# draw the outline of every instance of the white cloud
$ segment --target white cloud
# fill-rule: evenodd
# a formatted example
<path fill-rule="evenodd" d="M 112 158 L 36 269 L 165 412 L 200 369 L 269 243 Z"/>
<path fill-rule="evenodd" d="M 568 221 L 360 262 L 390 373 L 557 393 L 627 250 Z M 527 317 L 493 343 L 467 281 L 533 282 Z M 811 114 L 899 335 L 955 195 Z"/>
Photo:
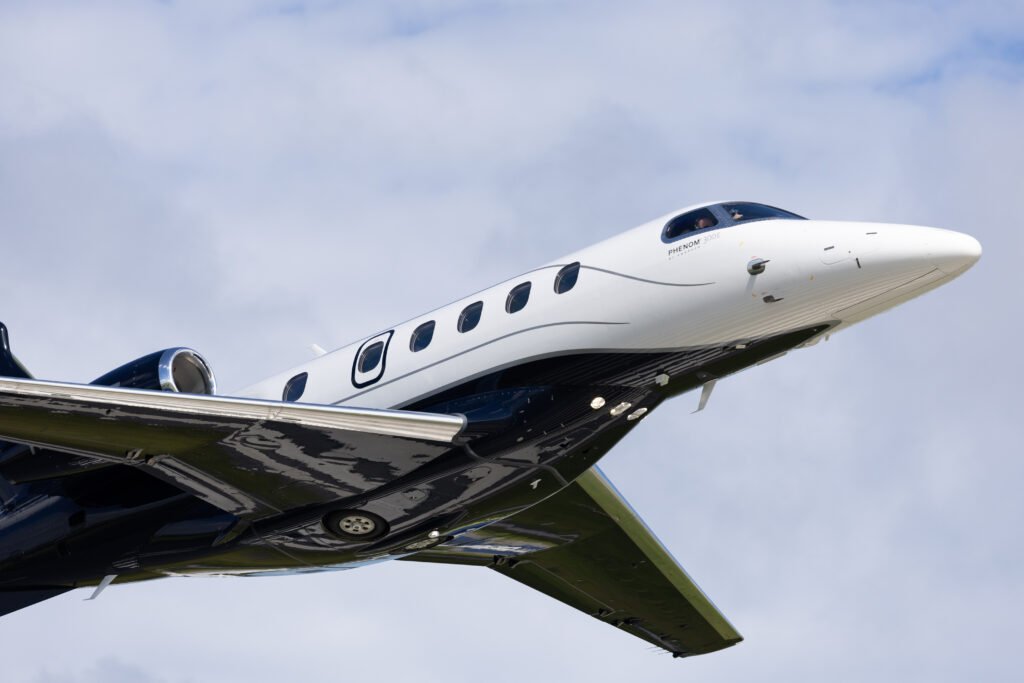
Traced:
<path fill-rule="evenodd" d="M 83 381 L 155 348 L 186 343 L 209 355 L 226 387 L 237 387 L 305 359 L 305 343 L 336 346 L 682 205 L 713 198 L 752 197 L 818 217 L 901 221 L 960 228 L 979 237 L 987 251 L 978 267 L 954 284 L 816 347 L 721 383 L 706 414 L 688 416 L 690 396 L 663 407 L 606 460 L 613 479 L 748 640 L 730 651 L 681 663 L 645 653 L 643 644 L 486 571 L 398 564 L 327 576 L 231 581 L 172 581 L 114 588 L 85 606 L 74 593 L 2 619 L 0 639 L 18 646 L 4 661 L 11 680 L 240 680 L 392 674 L 446 679 L 609 678 L 748 680 L 752 675 L 807 679 L 1009 679 L 1021 589 L 1017 439 L 1019 305 L 1014 297 L 1020 236 L 1017 202 L 1024 170 L 1023 10 L 1019 3 L 726 3 L 451 3 L 6 3 L 0 10 L 0 207 L 5 269 L 0 308 L 20 356 L 41 375 Z"/>

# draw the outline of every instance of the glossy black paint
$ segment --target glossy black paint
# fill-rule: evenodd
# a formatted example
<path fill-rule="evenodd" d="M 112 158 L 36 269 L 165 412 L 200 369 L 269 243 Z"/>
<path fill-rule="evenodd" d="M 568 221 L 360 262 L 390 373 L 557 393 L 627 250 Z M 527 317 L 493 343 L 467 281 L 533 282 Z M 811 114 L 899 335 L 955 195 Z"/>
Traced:
<path fill-rule="evenodd" d="M 0 478 L 12 484 L 51 480 L 95 470 L 113 467 L 112 463 L 88 455 L 72 454 L 55 450 L 0 442 Z M 161 359 L 169 350 L 162 350 L 148 354 L 123 365 L 93 380 L 90 384 L 152 390 L 161 390 L 159 367 Z M 32 379 L 29 374 L 13 356 L 10 347 L 8 329 L 0 322 L 0 376 Z M 111 484 L 100 483 L 100 488 L 110 488 L 117 475 L 111 475 Z"/>
<path fill-rule="evenodd" d="M 8 329 L 3 323 L 0 323 L 0 376 L 30 379 L 32 378 L 28 371 L 14 356 L 11 350 Z"/>
<path fill-rule="evenodd" d="M 312 570 L 407 554 L 430 544 L 433 531 L 443 543 L 507 518 L 553 495 L 586 471 L 639 422 L 627 418 L 637 408 L 653 409 L 669 398 L 789 350 L 830 327 L 829 323 L 767 339 L 673 352 L 631 353 L 580 353 L 533 360 L 486 375 L 404 407 L 411 410 L 464 414 L 470 423 L 457 444 L 443 448 L 426 446 L 430 457 L 410 461 L 396 470 L 387 453 L 366 469 L 365 485 L 353 489 L 319 481 L 314 488 L 324 491 L 314 501 L 283 513 L 243 520 L 136 469 L 119 464 L 96 469 L 80 456 L 51 452 L 30 476 L 18 469 L 27 447 L 9 445 L 0 455 L 0 472 L 10 481 L 23 482 L 6 490 L 0 521 L 0 591 L 20 591 L 8 604 L 21 605 L 31 589 L 43 596 L 72 586 L 96 584 L 104 575 L 118 574 L 118 581 L 155 578 L 165 573 L 207 571 Z M 354 542 L 327 531 L 323 519 L 339 509 L 365 511 L 388 521 L 389 534 L 369 542 Z M 630 408 L 616 417 L 608 411 L 622 402 Z M 590 407 L 595 396 L 605 399 L 600 409 Z M 283 510 L 290 492 L 277 492 Z"/>
<path fill-rule="evenodd" d="M 158 374 L 159 361 L 165 351 L 161 350 L 136 359 L 113 370 L 92 381 L 91 384 L 106 386 L 114 386 L 153 390 L 161 390 Z"/>

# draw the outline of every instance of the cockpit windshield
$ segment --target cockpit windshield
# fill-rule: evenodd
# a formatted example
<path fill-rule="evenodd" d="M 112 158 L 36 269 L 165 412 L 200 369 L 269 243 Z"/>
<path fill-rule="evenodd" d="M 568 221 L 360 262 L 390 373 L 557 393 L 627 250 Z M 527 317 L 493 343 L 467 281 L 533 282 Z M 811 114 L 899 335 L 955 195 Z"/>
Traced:
<path fill-rule="evenodd" d="M 733 221 L 738 222 L 742 222 L 751 220 L 770 219 L 794 219 L 805 220 L 805 218 L 794 213 L 766 205 L 754 203 L 743 202 L 739 203 L 726 203 L 721 205 Z"/>
<path fill-rule="evenodd" d="M 735 225 L 739 223 L 773 219 L 806 220 L 804 217 L 778 208 L 762 204 L 749 202 L 730 202 L 699 208 L 674 217 L 665 226 L 662 233 L 662 241 L 671 242 L 686 236 Z"/>

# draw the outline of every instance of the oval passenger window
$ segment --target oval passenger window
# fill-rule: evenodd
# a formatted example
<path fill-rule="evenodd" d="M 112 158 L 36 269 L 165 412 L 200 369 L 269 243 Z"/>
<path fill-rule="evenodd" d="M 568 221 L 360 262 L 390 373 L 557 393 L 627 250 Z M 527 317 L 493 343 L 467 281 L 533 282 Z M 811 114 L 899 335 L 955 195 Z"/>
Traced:
<path fill-rule="evenodd" d="M 282 396 L 282 400 L 286 402 L 293 402 L 298 400 L 304 392 L 309 373 L 303 372 L 291 378 L 285 385 Z"/>
<path fill-rule="evenodd" d="M 414 352 L 420 351 L 426 348 L 431 342 L 435 327 L 435 321 L 429 321 L 417 327 L 413 332 L 410 338 L 410 350 Z"/>
<path fill-rule="evenodd" d="M 368 373 L 377 367 L 381 360 L 384 347 L 384 341 L 378 341 L 365 348 L 359 358 L 357 365 L 358 372 L 363 373 Z"/>
<path fill-rule="evenodd" d="M 479 322 L 481 317 L 483 305 L 483 301 L 478 301 L 466 307 L 459 316 L 457 327 L 458 331 L 462 333 L 467 332 L 475 328 Z"/>
<path fill-rule="evenodd" d="M 560 295 L 571 290 L 576 284 L 578 278 L 580 267 L 580 262 L 575 262 L 560 269 L 556 275 L 554 286 L 554 291 Z"/>
<path fill-rule="evenodd" d="M 507 313 L 511 314 L 523 309 L 528 302 L 530 294 L 531 286 L 531 282 L 526 282 L 515 287 L 511 290 L 507 298 L 505 308 Z"/>

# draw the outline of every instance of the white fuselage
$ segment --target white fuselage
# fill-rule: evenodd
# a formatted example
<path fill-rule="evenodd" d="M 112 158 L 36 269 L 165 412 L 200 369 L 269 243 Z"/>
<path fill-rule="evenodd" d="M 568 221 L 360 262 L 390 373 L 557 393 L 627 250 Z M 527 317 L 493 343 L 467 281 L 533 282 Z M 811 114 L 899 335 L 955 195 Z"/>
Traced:
<path fill-rule="evenodd" d="M 385 408 L 402 407 L 460 383 L 506 367 L 541 358 L 584 352 L 646 352 L 682 350 L 712 345 L 735 344 L 824 323 L 833 323 L 829 333 L 892 307 L 951 280 L 979 259 L 981 246 L 970 236 L 947 230 L 905 225 L 785 219 L 767 219 L 726 225 L 665 241 L 662 233 L 668 219 L 699 207 L 691 207 L 645 224 L 266 379 L 240 392 L 244 396 L 280 400 L 287 380 L 301 373 L 309 373 L 300 402 Z M 360 353 L 378 339 L 388 342 L 381 363 L 366 374 L 353 370 Z M 554 290 L 555 275 L 567 264 L 581 263 L 576 286 L 560 295 Z M 511 289 L 528 281 L 532 285 L 527 305 L 516 313 L 506 313 L 506 300 Z M 467 333 L 456 330 L 461 311 L 476 301 L 484 302 L 479 324 Z M 428 320 L 436 323 L 430 344 L 415 353 L 410 348 L 410 334 Z M 748 265 L 753 259 L 767 259 L 763 273 L 749 274 Z"/>

